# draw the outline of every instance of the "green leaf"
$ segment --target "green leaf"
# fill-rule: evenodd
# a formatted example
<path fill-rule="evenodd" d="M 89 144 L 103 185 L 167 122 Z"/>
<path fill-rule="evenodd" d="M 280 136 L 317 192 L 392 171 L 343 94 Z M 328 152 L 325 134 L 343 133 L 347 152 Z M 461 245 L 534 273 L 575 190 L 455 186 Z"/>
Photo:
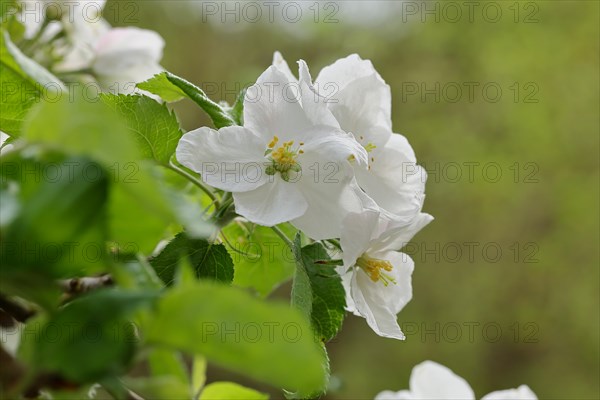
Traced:
<path fill-rule="evenodd" d="M 106 205 L 108 197 L 108 176 L 101 166 L 85 158 L 74 157 L 51 163 L 22 159 L 19 154 L 11 153 L 9 157 L 3 157 L 0 166 L 2 182 L 11 187 L 18 187 L 19 212 L 12 216 L 13 221 L 2 229 L 0 270 L 3 277 L 0 290 L 20 295 L 52 309 L 57 300 L 54 287 L 47 282 L 53 279 L 95 274 L 106 270 L 107 262 L 105 249 L 106 231 Z M 2 198 L 2 209 L 4 214 L 7 189 L 0 192 Z M 93 180 L 88 174 L 90 170 L 94 172 Z M 9 197 L 6 202 L 10 205 Z"/>
<path fill-rule="evenodd" d="M 335 337 L 341 327 L 345 314 L 345 292 L 340 277 L 331 265 L 317 263 L 321 260 L 330 260 L 329 256 L 322 244 L 316 242 L 300 249 L 300 236 L 298 234 L 295 240 L 295 254 L 297 261 L 297 267 L 292 290 L 292 303 L 310 318 L 315 333 L 321 341 L 326 342 Z"/>
<path fill-rule="evenodd" d="M 236 124 L 228 112 L 215 102 L 209 99 L 207 95 L 199 88 L 186 80 L 168 72 L 163 72 L 144 82 L 137 85 L 139 88 L 157 95 L 166 101 L 178 101 L 184 96 L 192 100 L 206 112 L 212 120 L 216 128 L 234 125 Z"/>
<path fill-rule="evenodd" d="M 146 332 L 146 337 L 149 344 L 162 345 L 205 356 L 208 360 L 225 367 L 277 386 L 308 393 L 322 387 L 325 381 L 322 354 L 306 321 L 297 311 L 283 304 L 269 304 L 255 298 L 239 289 L 206 281 L 198 281 L 193 284 L 174 288 L 166 292 L 158 304 L 157 309 Z"/>
<path fill-rule="evenodd" d="M 137 255 L 129 255 L 121 256 L 119 260 L 119 267 L 112 270 L 112 275 L 114 279 L 120 287 L 130 289 L 137 289 L 141 290 L 148 289 L 161 289 L 165 286 L 153 269 L 144 257 Z M 134 251 L 136 249 L 130 249 Z"/>
<path fill-rule="evenodd" d="M 65 98 L 55 103 L 42 103 L 31 111 L 24 127 L 25 138 L 29 141 L 42 144 L 46 147 L 71 154 L 85 155 L 101 163 L 111 174 L 111 188 L 109 202 L 109 220 L 110 238 L 120 246 L 136 246 L 138 250 L 146 254 L 150 253 L 164 234 L 167 224 L 172 223 L 175 217 L 168 202 L 160 189 L 160 182 L 152 171 L 152 163 L 144 160 L 122 119 L 112 110 L 102 102 L 90 103 L 77 99 L 71 101 Z"/>
<path fill-rule="evenodd" d="M 174 280 L 175 272 L 182 258 L 186 256 L 193 269 L 198 279 L 210 279 L 224 283 L 231 283 L 234 275 L 233 262 L 227 251 L 223 245 L 211 243 L 203 239 L 192 239 L 182 232 L 175 236 L 158 255 L 150 260 L 151 264 L 157 272 L 158 276 L 167 284 L 171 284 Z"/>
<path fill-rule="evenodd" d="M 13 44 L 8 33 L 3 28 L 0 32 L 0 85 L 2 89 L 2 96 L 0 96 L 0 129 L 12 136 L 19 136 L 21 132 L 21 126 L 27 114 L 31 107 L 46 97 L 57 99 L 66 88 L 61 81 L 37 63 L 26 56 Z"/>
<path fill-rule="evenodd" d="M 234 104 L 228 111 L 230 115 L 237 125 L 243 125 L 243 112 L 244 100 L 246 92 L 246 89 L 243 89 L 239 94 Z"/>
<path fill-rule="evenodd" d="M 207 363 L 206 358 L 200 355 L 195 355 L 193 359 L 191 380 L 192 390 L 195 400 L 206 383 L 206 377 Z"/>
<path fill-rule="evenodd" d="M 179 382 L 189 386 L 189 380 L 185 363 L 180 353 L 178 352 L 162 348 L 155 348 L 148 354 L 148 363 L 152 376 L 156 377 L 165 376 L 170 376 L 176 378 Z"/>
<path fill-rule="evenodd" d="M 290 279 L 294 273 L 295 260 L 291 250 L 283 240 L 270 228 L 256 225 L 249 228 L 237 220 L 223 229 L 222 234 L 227 240 L 227 249 L 233 260 L 235 268 L 234 285 L 255 289 L 262 297 L 266 296 L 284 282 Z M 282 225 L 282 230 L 288 234 L 293 234 L 294 229 L 290 226 Z"/>
<path fill-rule="evenodd" d="M 168 168 L 161 168 L 161 188 L 170 204 L 177 218 L 189 236 L 195 238 L 207 238 L 214 234 L 215 228 L 213 224 L 207 220 L 204 210 L 212 201 L 205 193 L 201 191 L 194 185 L 189 185 L 190 181 Z"/>
<path fill-rule="evenodd" d="M 115 290 L 101 290 L 75 300 L 70 303 L 49 319 L 36 342 L 34 357 L 35 365 L 39 370 L 56 372 L 73 382 L 91 382 L 124 372 L 134 354 L 137 340 L 133 326 L 127 321 L 126 317 L 141 306 L 148 305 L 157 296 L 151 292 L 134 293 Z"/>
<path fill-rule="evenodd" d="M 156 95 L 166 102 L 176 102 L 187 97 L 187 95 L 178 87 L 171 83 L 167 77 L 167 72 L 162 72 L 143 82 L 137 84 L 136 86 L 141 89 Z"/>
<path fill-rule="evenodd" d="M 242 386 L 231 382 L 215 382 L 206 386 L 202 392 L 199 400 L 265 400 L 269 398 L 269 395 Z"/>
<path fill-rule="evenodd" d="M 171 376 L 161 376 L 157 377 L 140 377 L 134 378 L 126 377 L 123 379 L 126 386 L 140 396 L 135 398 L 150 399 L 186 400 L 190 400 L 190 389 L 188 385 Z M 132 397 L 128 396 L 124 399 L 131 399 Z"/>
<path fill-rule="evenodd" d="M 102 94 L 101 99 L 123 117 L 126 122 L 128 129 L 137 142 L 143 157 L 153 159 L 161 164 L 168 165 L 171 158 L 183 133 L 180 129 L 176 116 L 164 104 L 160 104 L 153 99 L 146 96 L 136 95 L 124 95 Z"/>
<path fill-rule="evenodd" d="M 319 348 L 323 360 L 322 365 L 322 369 L 324 373 L 325 381 L 321 387 L 314 391 L 310 393 L 293 392 L 288 390 L 284 390 L 284 394 L 286 399 L 316 399 L 320 398 L 325 394 L 329 387 L 330 381 L 330 362 L 325 344 L 321 342 Z"/>

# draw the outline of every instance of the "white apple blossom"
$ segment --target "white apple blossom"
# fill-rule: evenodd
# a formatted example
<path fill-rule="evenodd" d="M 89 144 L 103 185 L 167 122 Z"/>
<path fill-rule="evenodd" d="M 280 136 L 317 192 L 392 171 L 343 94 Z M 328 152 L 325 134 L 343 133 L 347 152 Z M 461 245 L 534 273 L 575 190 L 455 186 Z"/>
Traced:
<path fill-rule="evenodd" d="M 515 389 L 509 389 L 505 390 L 495 391 L 483 396 L 481 400 L 537 400 L 537 397 L 533 391 L 526 385 L 521 385 Z"/>
<path fill-rule="evenodd" d="M 164 41 L 160 35 L 153 31 L 133 27 L 113 28 L 104 20 L 95 21 L 78 20 L 69 27 L 70 32 L 68 36 L 71 42 L 71 46 L 60 63 L 56 66 L 57 70 L 66 72 L 75 70 L 90 69 L 103 88 L 124 93 L 131 93 L 135 91 L 135 83 L 141 82 L 150 78 L 164 69 L 160 66 L 164 45 Z"/>
<path fill-rule="evenodd" d="M 413 237 L 416 233 L 433 219 L 430 215 L 422 213 L 413 218 L 402 220 L 383 211 L 372 204 L 359 213 L 349 213 L 342 223 L 341 247 L 343 252 L 343 267 L 339 269 L 346 292 L 347 309 L 356 315 L 364 317 L 371 328 L 380 336 L 403 340 L 405 337 L 397 322 L 396 315 L 412 299 L 412 290 L 411 277 L 414 266 L 412 259 L 406 254 L 397 251 Z"/>
<path fill-rule="evenodd" d="M 117 83 L 119 92 L 130 93 L 135 90 L 135 84 L 147 80 L 164 69 L 160 66 L 164 45 L 164 41 L 160 35 L 153 31 L 130 27 L 124 28 L 112 28 L 101 36 L 94 44 L 94 60 L 92 64 L 92 69 L 97 79 L 103 87 L 108 88 Z"/>
<path fill-rule="evenodd" d="M 48 41 L 63 29 L 67 37 L 53 44 L 53 52 L 59 59 L 52 67 L 53 72 L 66 73 L 77 71 L 90 71 L 103 89 L 123 93 L 131 93 L 136 90 L 135 83 L 141 82 L 164 70 L 160 65 L 164 46 L 164 41 L 160 35 L 153 31 L 132 27 L 114 28 L 100 16 L 106 0 L 85 0 L 74 2 L 39 0 L 27 0 L 22 2 L 22 11 L 19 17 L 26 27 L 26 37 L 30 39 L 43 27 L 46 17 L 45 12 L 53 12 L 61 16 L 58 20 L 51 21 L 40 38 L 42 42 Z"/>
<path fill-rule="evenodd" d="M 397 392 L 389 391 L 383 391 L 376 396 L 374 400 L 428 400 L 432 399 L 441 400 L 475 400 L 475 395 L 469 384 L 461 377 L 457 375 L 447 367 L 432 361 L 425 361 L 414 367 L 411 373 L 410 380 L 410 390 L 402 390 Z M 496 391 L 483 396 L 482 400 L 537 400 L 537 397 L 527 385 L 522 385 L 515 389 Z"/>
<path fill-rule="evenodd" d="M 75 14 L 74 10 L 79 9 L 85 4 L 93 2 L 92 6 L 100 10 L 104 7 L 105 0 L 84 0 L 77 2 L 68 2 L 61 0 L 22 0 L 18 2 L 20 8 L 20 12 L 16 16 L 17 21 L 21 22 L 25 28 L 24 35 L 25 39 L 32 39 L 37 35 L 43 33 L 42 38 L 47 38 L 59 32 L 61 28 L 59 20 L 64 17 L 67 22 L 73 20 Z M 40 32 L 41 28 L 48 32 Z"/>
<path fill-rule="evenodd" d="M 393 133 L 391 119 L 391 90 L 375 69 L 369 60 L 362 60 L 358 55 L 354 54 L 337 61 L 323 69 L 316 78 L 313 89 L 326 99 L 327 104 L 343 130 L 352 133 L 369 154 L 368 168 L 356 167 L 355 171 L 358 184 L 379 206 L 392 213 L 402 216 L 415 216 L 420 212 L 423 204 L 426 173 L 423 168 L 417 165 L 414 151 L 404 136 Z M 280 53 L 275 52 L 273 64 L 292 79 L 293 75 Z"/>
<path fill-rule="evenodd" d="M 294 82 L 275 67 L 269 67 L 247 91 L 244 103 L 244 126 L 225 127 L 218 131 L 205 127 L 186 133 L 179 142 L 176 153 L 178 161 L 201 175 L 202 180 L 209 185 L 233 193 L 236 212 L 254 223 L 270 226 L 289 221 L 314 239 L 339 238 L 343 218 L 348 212 L 361 210 L 364 196 L 354 182 L 354 174 L 349 159 L 354 159 L 357 164 L 366 164 L 367 153 L 352 136 L 343 131 L 320 97 L 315 96 L 304 81 Z M 308 74 L 305 62 L 299 61 L 300 67 L 304 74 Z"/>

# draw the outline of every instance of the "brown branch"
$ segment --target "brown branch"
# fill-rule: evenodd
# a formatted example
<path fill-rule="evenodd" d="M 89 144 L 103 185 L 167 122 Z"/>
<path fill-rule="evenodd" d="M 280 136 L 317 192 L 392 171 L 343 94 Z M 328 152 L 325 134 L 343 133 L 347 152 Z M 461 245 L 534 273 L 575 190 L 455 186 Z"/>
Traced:
<path fill-rule="evenodd" d="M 0 294 L 0 307 L 3 311 L 11 316 L 16 320 L 23 323 L 36 314 L 35 310 L 29 309 L 15 301 L 8 298 L 7 296 Z"/>
<path fill-rule="evenodd" d="M 64 280 L 58 281 L 60 287 L 66 294 L 74 295 L 89 292 L 89 291 L 113 285 L 113 281 L 111 275 L 102 275 L 97 277 L 87 277 L 75 278 Z"/>

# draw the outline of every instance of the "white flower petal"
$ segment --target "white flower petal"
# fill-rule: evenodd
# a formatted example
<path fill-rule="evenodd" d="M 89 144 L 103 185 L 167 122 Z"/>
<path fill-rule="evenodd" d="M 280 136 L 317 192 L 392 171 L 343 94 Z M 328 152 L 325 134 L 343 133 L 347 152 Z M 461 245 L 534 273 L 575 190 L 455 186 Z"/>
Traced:
<path fill-rule="evenodd" d="M 391 132 L 391 90 L 375 69 L 370 60 L 363 60 L 355 53 L 324 68 L 319 74 L 315 82 L 316 87 L 323 95 L 327 97 L 330 108 L 340 123 L 343 129 L 353 133 L 357 136 L 364 136 L 366 140 L 382 146 Z M 376 134 L 368 131 L 372 128 L 378 126 L 384 128 L 383 137 L 378 140 Z"/>
<path fill-rule="evenodd" d="M 305 61 L 301 59 L 301 60 L 298 61 L 299 71 L 299 81 L 304 83 L 310 87 L 311 87 L 311 89 L 313 84 L 312 79 L 308 66 Z"/>
<path fill-rule="evenodd" d="M 337 128 L 339 129 L 340 125 L 336 118 L 328 108 L 327 99 L 321 96 L 313 85 L 311 76 L 307 65 L 304 60 L 299 60 L 299 85 L 301 93 L 301 99 L 303 108 L 306 112 L 306 114 L 313 124 L 318 125 L 325 125 Z"/>
<path fill-rule="evenodd" d="M 413 368 L 410 379 L 410 389 L 415 399 L 430 400 L 430 399 L 449 400 L 467 400 L 476 399 L 473 391 L 467 382 L 448 368 L 432 361 L 426 361 Z"/>
<path fill-rule="evenodd" d="M 377 394 L 374 400 L 413 400 L 415 399 L 410 392 L 411 391 L 404 390 L 396 392 L 388 391 L 384 391 Z"/>
<path fill-rule="evenodd" d="M 130 27 L 124 28 L 114 28 L 102 35 L 95 46 L 95 53 L 96 57 L 93 68 L 99 75 L 114 75 L 118 76 L 122 70 L 128 70 L 134 68 L 144 69 L 146 65 L 157 65 L 160 61 L 162 57 L 164 45 L 164 41 L 160 35 L 154 31 Z"/>
<path fill-rule="evenodd" d="M 346 271 L 344 267 L 338 266 L 336 269 L 341 278 L 342 282 L 345 292 L 346 303 L 345 310 L 359 317 L 363 316 L 357 311 L 356 306 L 353 299 L 351 294 L 352 286 L 352 277 L 355 272 L 352 270 Z"/>
<path fill-rule="evenodd" d="M 393 312 L 397 314 L 409 303 L 412 298 L 412 273 L 414 270 L 414 263 L 411 257 L 404 253 L 393 251 L 381 255 L 381 259 L 387 260 L 393 265 L 394 269 L 391 274 L 396 281 L 396 284 L 391 284 L 384 288 L 385 291 L 392 286 L 396 286 L 389 292 L 393 292 L 392 299 L 389 303 Z M 379 254 L 376 258 L 380 258 Z"/>
<path fill-rule="evenodd" d="M 343 218 L 350 212 L 360 212 L 364 207 L 365 201 L 369 201 L 352 180 L 350 175 L 341 174 L 337 182 L 329 182 L 322 177 L 315 183 L 313 177 L 307 175 L 303 168 L 302 182 L 302 193 L 309 206 L 308 211 L 301 217 L 291 221 L 293 225 L 315 240 L 320 240 L 340 237 Z"/>
<path fill-rule="evenodd" d="M 256 83 L 248 88 L 244 101 L 244 126 L 254 131 L 266 140 L 270 140 L 274 135 L 283 140 L 291 140 L 297 133 L 310 129 L 313 125 L 302 108 L 299 82 L 290 81 L 288 77 L 276 67 L 271 66 L 259 77 Z"/>
<path fill-rule="evenodd" d="M 160 101 L 160 97 L 151 93 L 138 89 L 136 83 L 150 79 L 155 75 L 162 72 L 164 69 L 157 63 L 147 62 L 129 66 L 128 68 L 124 68 L 116 73 L 108 75 L 97 72 L 97 79 L 103 89 L 113 92 L 117 92 L 123 94 L 129 94 L 140 93 Z"/>
<path fill-rule="evenodd" d="M 403 136 L 394 134 L 382 149 L 373 151 L 369 156 L 375 161 L 370 162 L 371 170 L 364 170 L 356 169 L 357 180 L 359 184 L 381 207 L 394 214 L 402 216 L 414 216 L 421 210 L 424 199 L 425 184 L 427 177 L 425 170 L 416 164 L 413 150 Z"/>
<path fill-rule="evenodd" d="M 298 79 L 293 75 L 293 74 L 288 64 L 279 51 L 275 51 L 273 56 L 273 60 L 272 65 L 274 66 L 287 76 L 287 77 L 289 81 L 294 81 Z"/>
<path fill-rule="evenodd" d="M 338 92 L 326 98 L 327 105 L 343 129 L 354 134 L 362 145 L 366 145 L 370 143 L 382 148 L 392 134 L 391 119 L 389 108 L 391 103 L 390 90 L 389 86 L 379 83 L 379 79 L 374 75 L 357 79 Z M 334 89 L 323 88 L 322 93 L 326 95 Z M 320 83 L 316 85 L 320 89 L 322 84 Z"/>
<path fill-rule="evenodd" d="M 305 214 L 308 208 L 308 204 L 298 189 L 298 184 L 283 181 L 277 174 L 268 182 L 262 186 L 254 190 L 241 193 L 233 193 L 236 211 L 240 215 L 252 222 L 265 226 L 272 226 L 295 219 Z"/>
<path fill-rule="evenodd" d="M 381 252 L 401 250 L 411 239 L 411 238 L 434 219 L 431 215 L 424 213 L 420 213 L 406 224 L 405 222 L 395 223 L 392 219 L 392 222 L 387 222 L 386 229 L 379 228 L 383 233 L 377 236 L 377 240 L 373 240 L 370 245 L 369 251 L 372 253 L 377 254 Z M 384 219 L 381 217 L 380 221 Z M 385 223 L 380 223 L 381 225 Z"/>
<path fill-rule="evenodd" d="M 356 270 L 352 277 L 351 286 L 351 294 L 356 311 L 362 316 L 377 335 L 384 337 L 404 340 L 405 338 L 396 320 L 396 316 L 385 302 L 387 300 L 391 300 L 382 296 L 377 282 L 373 282 L 362 270 Z"/>
<path fill-rule="evenodd" d="M 344 219 L 342 223 L 342 231 L 340 241 L 343 251 L 342 255 L 345 269 L 349 269 L 356 264 L 356 260 L 365 253 L 372 238 L 371 236 L 376 227 L 379 222 L 380 212 L 374 209 L 366 209 L 359 213 L 349 213 Z"/>
<path fill-rule="evenodd" d="M 382 282 L 373 282 L 368 275 L 358 268 L 354 272 L 351 283 L 351 294 L 354 301 L 356 310 L 364 317 L 371 328 L 380 336 L 403 340 L 406 339 L 397 322 L 396 314 L 412 297 L 412 288 L 411 277 L 414 265 L 409 257 L 402 257 L 398 256 L 388 257 L 394 268 L 389 274 L 395 280 L 396 284 L 391 283 L 385 287 Z"/>
<path fill-rule="evenodd" d="M 379 77 L 381 83 L 385 84 L 385 82 L 378 74 L 370 60 L 364 60 L 356 54 L 352 54 L 346 57 L 337 60 L 332 64 L 323 68 L 318 75 L 315 82 L 332 82 L 337 84 L 340 90 L 344 89 L 349 84 L 357 79 L 368 76 L 375 75 Z"/>
<path fill-rule="evenodd" d="M 534 392 L 526 385 L 521 385 L 516 389 L 512 389 L 497 391 L 495 391 L 484 396 L 483 396 L 481 400 L 536 400 L 538 399 Z"/>
<path fill-rule="evenodd" d="M 176 150 L 177 160 L 183 165 L 201 174 L 202 180 L 213 187 L 232 192 L 240 192 L 253 190 L 267 182 L 268 177 L 264 172 L 264 158 L 265 142 L 251 131 L 242 127 L 232 126 L 216 131 L 207 127 L 203 127 L 184 134 L 180 140 Z"/>
<path fill-rule="evenodd" d="M 350 167 L 349 159 L 353 156 L 355 165 L 367 166 L 367 153 L 363 147 L 349 134 L 341 130 L 328 126 L 320 125 L 303 132 L 299 136 L 304 142 L 303 148 L 304 152 L 302 164 L 307 165 L 313 168 L 317 167 L 322 170 L 331 169 L 325 165 L 329 162 L 344 163 L 344 165 Z M 338 178 L 338 172 L 341 168 L 331 175 L 326 175 L 331 179 Z M 347 173 L 352 174 L 351 168 Z M 346 166 L 343 169 L 346 173 Z"/>

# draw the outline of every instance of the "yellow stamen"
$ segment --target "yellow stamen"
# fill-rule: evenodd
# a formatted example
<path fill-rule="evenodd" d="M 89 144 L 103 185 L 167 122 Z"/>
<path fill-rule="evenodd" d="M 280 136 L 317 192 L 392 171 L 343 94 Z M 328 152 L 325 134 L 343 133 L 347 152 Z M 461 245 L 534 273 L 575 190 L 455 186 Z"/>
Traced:
<path fill-rule="evenodd" d="M 276 146 L 279 140 L 278 136 L 274 136 L 272 140 L 268 145 L 268 147 L 272 149 L 273 148 Z"/>
<path fill-rule="evenodd" d="M 372 143 L 368 143 L 365 147 L 364 145 L 366 151 L 369 152 L 370 152 L 377 148 L 377 146 Z"/>
<path fill-rule="evenodd" d="M 393 267 L 390 261 L 373 258 L 367 255 L 368 254 L 364 254 L 357 259 L 356 265 L 364 271 L 369 277 L 373 282 L 377 282 L 381 280 L 383 282 L 384 286 L 388 286 L 390 282 L 396 284 L 395 279 L 391 275 L 386 273 L 393 271 Z"/>

